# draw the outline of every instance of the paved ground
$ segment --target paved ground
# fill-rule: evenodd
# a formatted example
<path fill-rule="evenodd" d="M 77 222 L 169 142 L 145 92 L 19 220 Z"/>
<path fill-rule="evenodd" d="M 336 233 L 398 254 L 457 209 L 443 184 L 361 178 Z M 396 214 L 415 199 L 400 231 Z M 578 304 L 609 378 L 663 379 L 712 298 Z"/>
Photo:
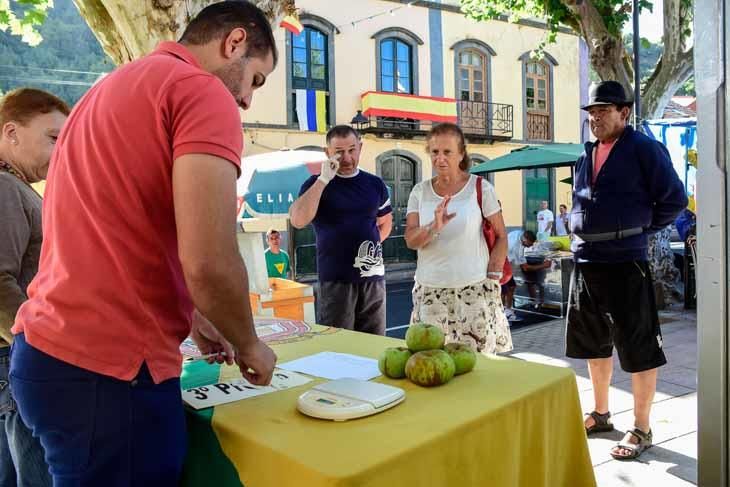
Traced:
<path fill-rule="evenodd" d="M 668 364 L 660 369 L 658 386 L 652 411 L 652 424 L 655 446 L 644 453 L 638 461 L 624 462 L 613 460 L 609 453 L 611 448 L 633 424 L 632 402 L 630 374 L 623 372 L 616 361 L 610 393 L 610 406 L 617 431 L 593 436 L 589 440 L 589 447 L 599 487 L 637 487 L 641 486 L 686 487 L 697 484 L 697 403 L 696 382 L 697 352 L 696 313 L 677 308 L 660 313 L 664 346 Z M 569 359 L 564 356 L 564 320 L 557 320 L 513 331 L 515 349 L 511 354 L 524 359 L 564 367 L 572 367 L 575 371 L 584 412 L 593 408 L 592 387 L 585 361 Z"/>

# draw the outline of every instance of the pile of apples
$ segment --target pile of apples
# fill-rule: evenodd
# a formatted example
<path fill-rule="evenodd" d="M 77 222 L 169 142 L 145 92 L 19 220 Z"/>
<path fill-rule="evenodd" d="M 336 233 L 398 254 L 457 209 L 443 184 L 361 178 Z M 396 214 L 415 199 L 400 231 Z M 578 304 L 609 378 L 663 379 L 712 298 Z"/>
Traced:
<path fill-rule="evenodd" d="M 472 370 L 476 363 L 476 352 L 468 345 L 461 343 L 450 343 L 445 346 L 445 335 L 439 327 L 429 324 L 422 323 L 410 325 L 406 334 L 406 347 L 392 347 L 385 350 L 379 358 L 379 368 L 382 374 L 390 378 L 399 379 L 406 377 L 414 383 L 426 387 L 437 386 L 447 383 L 456 375 L 464 374 Z"/>

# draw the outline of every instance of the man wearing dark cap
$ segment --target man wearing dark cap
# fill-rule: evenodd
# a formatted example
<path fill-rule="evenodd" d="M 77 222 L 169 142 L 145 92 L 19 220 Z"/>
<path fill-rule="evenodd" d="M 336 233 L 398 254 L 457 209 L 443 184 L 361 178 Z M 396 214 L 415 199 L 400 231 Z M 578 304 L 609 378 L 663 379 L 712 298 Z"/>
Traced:
<path fill-rule="evenodd" d="M 685 190 L 673 167 L 667 150 L 663 145 L 634 130 L 628 123 L 632 102 L 627 98 L 622 85 L 614 81 L 605 81 L 593 87 L 589 103 L 581 108 L 589 113 L 591 129 L 598 141 L 585 143 L 585 151 L 576 163 L 570 226 L 575 236 L 572 245 L 576 264 L 571 286 L 570 304 L 567 319 L 566 356 L 587 359 L 594 391 L 595 408 L 585 419 L 586 434 L 613 430 L 609 411 L 608 396 L 613 366 L 612 353 L 615 346 L 622 369 L 632 374 L 632 388 L 634 396 L 634 426 L 610 452 L 618 460 L 635 459 L 653 443 L 649 417 L 656 386 L 657 368 L 666 364 L 647 254 L 648 236 L 668 226 L 687 205 Z"/>

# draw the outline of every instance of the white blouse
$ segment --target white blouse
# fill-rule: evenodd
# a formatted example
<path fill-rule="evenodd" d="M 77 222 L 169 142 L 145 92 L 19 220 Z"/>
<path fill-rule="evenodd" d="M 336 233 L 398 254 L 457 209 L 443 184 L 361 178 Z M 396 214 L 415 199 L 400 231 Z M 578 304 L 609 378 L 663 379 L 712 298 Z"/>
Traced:
<path fill-rule="evenodd" d="M 494 187 L 486 179 L 482 178 L 482 209 L 479 208 L 476 192 L 477 176 L 471 175 L 469 180 L 462 190 L 452 196 L 448 209 L 448 213 L 456 213 L 455 217 L 443 227 L 438 237 L 419 250 L 415 278 L 416 282 L 424 286 L 442 288 L 460 288 L 486 280 L 489 256 L 487 247 L 482 231 L 482 215 L 489 217 L 501 211 Z M 420 226 L 433 222 L 435 208 L 444 199 L 436 194 L 430 179 L 418 183 L 413 189 L 410 195 L 406 214 L 418 213 Z"/>

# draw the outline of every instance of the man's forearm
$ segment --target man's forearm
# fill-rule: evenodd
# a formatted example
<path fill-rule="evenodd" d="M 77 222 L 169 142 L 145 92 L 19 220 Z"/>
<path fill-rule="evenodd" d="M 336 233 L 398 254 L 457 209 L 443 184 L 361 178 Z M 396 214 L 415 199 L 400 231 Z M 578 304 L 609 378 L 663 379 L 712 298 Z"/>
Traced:
<path fill-rule="evenodd" d="M 495 240 L 494 245 L 490 254 L 489 257 L 488 271 L 493 272 L 499 272 L 503 270 L 504 265 L 507 255 L 507 239 L 506 235 L 498 235 Z"/>
<path fill-rule="evenodd" d="M 249 297 L 249 288 L 247 271 L 243 259 L 230 258 L 228 265 L 216 263 L 195 273 L 186 273 L 186 281 L 193 301 L 196 307 L 204 317 L 208 319 L 235 348 L 241 349 L 258 339 L 255 331 Z"/>
<path fill-rule="evenodd" d="M 290 211 L 290 221 L 293 226 L 300 229 L 306 227 L 315 218 L 321 198 L 323 192 L 326 186 L 319 178 L 307 191 L 292 204 Z"/>
<path fill-rule="evenodd" d="M 382 223 L 378 224 L 378 229 L 380 238 L 380 242 L 384 242 L 390 235 L 392 231 L 392 218 L 386 218 Z"/>

